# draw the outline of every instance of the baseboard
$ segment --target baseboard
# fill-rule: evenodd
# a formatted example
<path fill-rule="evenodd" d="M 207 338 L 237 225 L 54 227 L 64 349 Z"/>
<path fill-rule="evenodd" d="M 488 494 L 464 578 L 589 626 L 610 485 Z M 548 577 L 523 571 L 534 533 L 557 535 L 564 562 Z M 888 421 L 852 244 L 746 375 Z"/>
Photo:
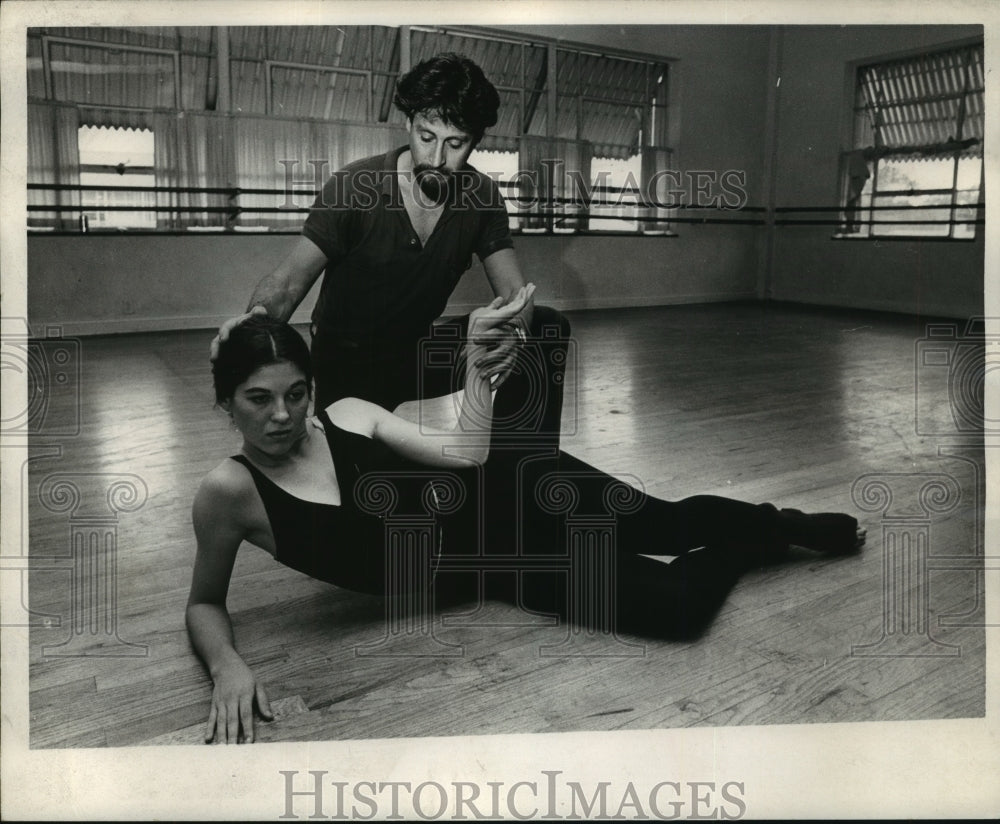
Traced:
<path fill-rule="evenodd" d="M 837 300 L 821 295 L 800 295 L 792 297 L 773 294 L 771 300 L 787 303 L 851 309 L 879 311 L 919 316 L 964 318 L 984 315 L 983 304 L 977 308 L 969 307 L 963 310 L 938 304 L 932 305 L 915 301 L 902 301 L 894 299 L 874 299 L 870 298 L 858 299 Z"/>
<path fill-rule="evenodd" d="M 626 300 L 619 297 L 607 296 L 547 300 L 543 297 L 539 302 L 563 311 L 628 308 L 690 304 L 704 304 L 757 299 L 756 292 L 744 292 L 696 294 L 679 295 L 675 294 L 652 296 L 631 297 Z M 445 314 L 451 315 L 468 313 L 481 304 L 456 303 L 447 305 Z"/>
<path fill-rule="evenodd" d="M 64 336 L 86 336 L 133 333 L 216 329 L 233 315 L 207 315 L 201 316 L 145 317 L 126 317 L 96 320 L 82 320 L 30 319 L 31 331 L 37 335 L 54 333 L 46 330 L 58 330 Z M 611 296 L 545 300 L 540 302 L 564 311 L 596 309 L 625 308 L 683 304 L 716 303 L 740 300 L 756 300 L 755 292 L 734 292 L 730 293 L 717 293 L 631 297 L 627 299 Z M 446 306 L 445 315 L 466 314 L 482 304 L 477 303 L 456 303 Z M 311 310 L 299 310 L 291 317 L 292 324 L 309 324 Z"/>
<path fill-rule="evenodd" d="M 207 330 L 217 329 L 234 315 L 185 316 L 167 317 L 127 317 L 97 320 L 42 320 L 30 319 L 31 333 L 37 336 L 52 336 L 57 329 L 62 336 L 82 337 L 101 335 L 172 331 Z M 295 312 L 290 321 L 296 325 L 310 323 L 309 312 Z"/>

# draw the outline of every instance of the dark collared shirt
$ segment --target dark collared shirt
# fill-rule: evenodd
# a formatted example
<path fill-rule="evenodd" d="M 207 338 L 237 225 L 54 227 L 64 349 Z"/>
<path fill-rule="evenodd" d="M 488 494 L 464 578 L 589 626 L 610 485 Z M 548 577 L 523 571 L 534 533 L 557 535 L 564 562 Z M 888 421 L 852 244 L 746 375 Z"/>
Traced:
<path fill-rule="evenodd" d="M 303 228 L 303 235 L 319 246 L 328 260 L 318 300 L 313 313 L 313 322 L 340 340 L 366 347 L 397 340 L 414 339 L 425 334 L 431 322 L 439 317 L 462 274 L 471 266 L 473 253 L 483 260 L 499 250 L 513 247 L 507 213 L 496 182 L 469 166 L 455 174 L 451 195 L 426 245 L 422 245 L 403 206 L 396 176 L 397 161 L 404 148 L 355 162 L 333 175 L 315 201 Z"/>

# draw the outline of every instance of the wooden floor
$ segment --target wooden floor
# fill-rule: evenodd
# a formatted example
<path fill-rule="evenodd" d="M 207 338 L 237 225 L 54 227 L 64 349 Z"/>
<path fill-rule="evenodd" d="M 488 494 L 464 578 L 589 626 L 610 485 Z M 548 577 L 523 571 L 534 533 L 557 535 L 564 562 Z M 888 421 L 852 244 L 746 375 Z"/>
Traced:
<path fill-rule="evenodd" d="M 781 305 L 729 304 L 570 313 L 575 338 L 566 388 L 564 449 L 608 472 L 636 475 L 649 493 L 670 499 L 709 492 L 809 509 L 855 511 L 869 528 L 868 548 L 859 556 L 827 560 L 799 550 L 786 564 L 744 576 L 705 635 L 693 642 L 632 641 L 628 648 L 598 636 L 583 657 L 550 653 L 569 633 L 505 604 L 489 603 L 470 621 L 435 625 L 436 638 L 461 647 L 461 655 L 385 657 L 357 654 L 384 635 L 383 602 L 318 583 L 277 565 L 264 552 L 245 545 L 238 559 L 229 600 L 239 648 L 278 706 L 279 719 L 260 728 L 259 739 L 270 741 L 976 717 L 984 714 L 984 641 L 981 576 L 973 570 L 982 532 L 982 438 L 916 432 L 915 353 L 928 319 Z M 178 332 L 80 340 L 79 434 L 60 434 L 58 416 L 75 417 L 73 392 L 49 408 L 48 433 L 35 439 L 29 469 L 32 632 L 30 650 L 31 746 L 96 747 L 197 741 L 209 708 L 211 682 L 189 646 L 183 617 L 194 551 L 189 511 L 199 478 L 239 445 L 223 414 L 213 408 L 207 354 L 211 332 Z M 896 541 L 907 528 L 928 537 L 932 568 L 921 575 L 914 555 L 905 581 L 883 575 L 884 534 Z M 855 480 L 878 473 L 892 496 L 890 512 L 860 512 L 850 497 Z M 114 567 L 72 569 L 72 540 L 118 541 Z M 921 414 L 946 421 L 947 382 L 921 372 Z M 941 512 L 922 511 L 919 490 L 933 475 L 962 494 Z M 82 492 L 79 502 L 59 495 L 60 475 Z M 117 599 L 107 616 L 92 610 Z"/>

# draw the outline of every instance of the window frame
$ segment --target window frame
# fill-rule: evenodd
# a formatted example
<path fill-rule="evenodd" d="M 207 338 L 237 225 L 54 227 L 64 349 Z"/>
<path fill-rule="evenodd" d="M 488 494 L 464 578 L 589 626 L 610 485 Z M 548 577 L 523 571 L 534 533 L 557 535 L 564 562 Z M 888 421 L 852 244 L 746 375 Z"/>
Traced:
<path fill-rule="evenodd" d="M 55 96 L 54 81 L 52 65 L 51 46 L 55 44 L 102 50 L 108 52 L 131 52 L 170 58 L 173 70 L 173 86 L 174 108 L 178 110 L 182 109 L 180 57 L 182 53 L 180 49 L 161 48 L 67 37 L 58 35 L 41 34 L 41 45 L 46 99 L 78 105 L 86 105 L 89 101 L 64 100 Z M 117 106 L 113 104 L 97 103 L 103 108 L 139 108 L 130 106 Z"/>
<path fill-rule="evenodd" d="M 357 26 L 363 28 L 395 30 L 393 54 L 398 54 L 400 72 L 412 68 L 413 31 L 430 31 L 467 38 L 502 42 L 520 48 L 520 70 L 498 77 L 497 89 L 508 96 L 506 104 L 520 107 L 514 122 L 497 135 L 519 144 L 524 136 L 560 141 L 558 123 L 563 96 L 572 101 L 576 114 L 576 151 L 596 160 L 631 150 L 641 157 L 639 188 L 601 188 L 589 180 L 585 192 L 554 192 L 533 206 L 534 220 L 548 235 L 574 232 L 598 234 L 672 235 L 669 219 L 675 215 L 676 205 L 654 203 L 655 197 L 644 191 L 651 171 L 646 152 L 655 158 L 656 172 L 663 163 L 673 164 L 679 123 L 671 87 L 676 58 L 536 36 L 495 28 L 456 26 Z M 264 115 L 276 118 L 274 70 L 287 69 L 315 72 L 331 77 L 364 76 L 366 125 L 386 124 L 386 107 L 391 115 L 390 96 L 380 91 L 383 76 L 391 85 L 398 74 L 385 73 L 382 58 L 376 60 L 376 37 L 368 36 L 367 68 L 275 59 L 267 53 L 232 53 L 229 34 L 222 38 L 221 27 L 213 27 L 210 38 L 193 45 L 179 38 L 174 46 L 161 39 L 156 45 L 68 36 L 57 30 L 42 28 L 29 30 L 29 45 L 37 41 L 45 96 L 37 102 L 71 105 L 81 112 L 88 107 L 87 101 L 57 99 L 53 78 L 52 47 L 61 44 L 95 50 L 159 56 L 168 59 L 173 83 L 171 108 L 125 106 L 106 101 L 92 106 L 110 112 L 139 112 L 146 116 L 181 115 L 186 111 L 239 117 L 243 112 L 235 107 L 231 90 L 236 63 L 261 65 Z M 630 75 L 610 72 L 602 77 L 605 89 L 560 89 L 556 65 L 559 52 L 642 64 L 645 80 L 641 82 Z M 186 92 L 185 56 L 209 59 L 208 77 L 216 76 L 216 96 L 225 84 L 225 109 L 214 109 L 216 97 L 205 100 L 205 108 L 193 107 Z M 629 129 L 608 127 L 622 119 L 603 122 L 592 112 L 584 117 L 592 98 L 594 105 L 629 106 L 640 120 L 634 148 L 609 141 L 631 139 Z M 622 215 L 594 215 L 603 225 L 592 230 L 588 227 L 591 200 L 615 200 Z M 115 168 L 79 167 L 78 172 L 114 172 Z M 153 170 L 129 167 L 129 174 L 158 173 Z M 519 232 L 528 212 L 516 213 Z M 622 221 L 617 229 L 607 224 L 616 218 Z M 239 198 L 239 186 L 230 197 Z M 232 213 L 241 211 L 235 202 Z M 224 189 L 233 184 L 220 181 Z M 507 188 L 516 198 L 518 190 Z"/>
<path fill-rule="evenodd" d="M 983 233 L 974 229 L 985 224 L 982 215 L 985 180 L 985 140 L 974 139 L 981 147 L 978 195 L 974 203 L 959 203 L 959 166 L 963 153 L 967 148 L 960 133 L 950 141 L 928 144 L 920 154 L 950 156 L 952 164 L 952 186 L 948 189 L 937 188 L 898 190 L 878 188 L 879 167 L 882 161 L 905 159 L 915 154 L 916 147 L 880 147 L 876 131 L 872 141 L 874 145 L 862 147 L 857 133 L 858 99 L 861 93 L 862 71 L 867 68 L 966 49 L 983 49 L 983 37 L 973 37 L 848 61 L 845 68 L 843 97 L 845 113 L 842 122 L 838 171 L 838 198 L 841 217 L 834 239 L 883 241 L 890 240 L 909 240 L 967 242 L 979 239 Z M 876 219 L 879 211 L 947 212 L 945 219 L 919 223 L 928 226 L 947 226 L 947 234 L 920 233 L 903 231 L 878 232 L 878 227 L 907 226 L 903 223 Z M 949 195 L 949 204 L 877 204 L 878 199 Z M 851 198 L 850 167 L 862 158 L 868 167 L 868 176 L 862 189 Z M 956 117 L 956 125 L 965 126 L 966 99 L 975 91 L 967 86 L 969 67 L 967 63 L 964 69 L 966 85 L 959 98 L 960 115 Z M 960 225 L 972 225 L 971 237 L 955 237 L 955 228 Z M 972 209 L 977 215 L 970 221 L 957 220 L 957 212 Z M 933 93 L 915 100 L 918 105 L 941 96 Z M 867 202 L 863 202 L 863 194 L 867 194 Z"/>
<path fill-rule="evenodd" d="M 679 119 L 670 87 L 678 58 L 617 49 L 606 49 L 590 44 L 518 33 L 485 27 L 443 26 L 413 26 L 408 30 L 503 42 L 522 47 L 519 88 L 493 83 L 498 90 L 520 94 L 521 109 L 518 120 L 522 129 L 516 140 L 524 137 L 557 140 L 574 140 L 558 137 L 559 99 L 573 99 L 576 113 L 575 141 L 588 143 L 587 135 L 581 134 L 584 120 L 582 110 L 588 101 L 634 107 L 635 101 L 583 93 L 579 88 L 570 89 L 563 95 L 558 85 L 557 57 L 560 52 L 639 63 L 645 66 L 645 87 L 642 92 L 646 111 L 638 139 L 638 158 L 647 150 L 663 153 L 673 164 Z M 641 182 L 630 214 L 620 215 L 622 228 L 590 228 L 590 198 L 604 199 L 609 194 L 619 198 L 632 196 L 634 190 L 612 187 L 599 190 L 589 183 L 582 205 L 573 203 L 568 214 L 565 203 L 549 202 L 542 211 L 508 211 L 518 224 L 517 233 L 552 235 L 578 234 L 644 236 L 675 236 L 670 221 L 655 216 L 658 210 L 674 215 L 677 204 L 654 205 L 643 199 Z M 525 47 L 544 48 L 547 68 L 544 85 L 537 89 L 525 75 L 526 67 Z M 539 99 L 536 106 L 547 106 L 544 135 L 525 130 L 528 98 L 537 91 Z M 593 215 L 596 220 L 613 221 L 617 216 Z M 650 142 L 651 137 L 662 137 L 662 142 Z M 602 155 L 592 155 L 591 161 L 603 159 Z M 626 227 L 635 222 L 636 228 Z"/>
<path fill-rule="evenodd" d="M 157 226 L 157 214 L 153 211 L 152 218 L 137 226 L 119 225 L 109 215 L 148 214 L 141 208 L 131 208 L 137 204 L 126 202 L 146 190 L 155 192 L 155 166 L 135 165 L 125 165 L 121 167 L 113 164 L 85 163 L 81 157 L 78 167 L 81 189 L 81 231 L 118 231 L 124 229 L 137 229 L 143 231 L 155 230 Z M 86 182 L 83 177 L 89 174 L 118 175 L 122 181 L 121 186 L 105 186 L 98 189 L 92 188 L 95 184 Z M 82 123 L 78 128 L 78 146 L 80 133 L 87 128 L 107 129 L 112 128 Z M 146 129 L 153 143 L 153 154 L 155 158 L 155 130 Z M 100 203 L 92 204 L 84 203 L 89 193 Z"/>

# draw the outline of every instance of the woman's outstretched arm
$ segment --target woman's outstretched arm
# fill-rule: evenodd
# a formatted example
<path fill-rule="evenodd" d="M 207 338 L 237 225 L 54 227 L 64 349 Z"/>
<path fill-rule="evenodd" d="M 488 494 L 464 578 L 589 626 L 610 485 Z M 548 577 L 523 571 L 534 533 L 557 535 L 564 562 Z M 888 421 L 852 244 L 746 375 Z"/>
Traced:
<path fill-rule="evenodd" d="M 350 397 L 336 402 L 327 409 L 330 418 L 339 426 L 382 442 L 404 457 L 431 466 L 458 467 L 484 463 L 488 456 L 493 414 L 493 379 L 502 377 L 510 368 L 515 357 L 517 341 L 505 333 L 503 327 L 521 312 L 530 300 L 535 287 L 531 283 L 518 291 L 508 303 L 501 297 L 470 314 L 468 340 L 463 355 L 466 373 L 461 405 L 456 426 L 452 430 L 433 429 L 405 419 L 372 403 Z"/>
<path fill-rule="evenodd" d="M 197 542 L 197 552 L 186 614 L 186 623 L 193 646 L 208 670 L 214 684 L 211 709 L 205 732 L 205 742 L 238 743 L 241 729 L 246 743 L 254 741 L 253 707 L 255 702 L 263 718 L 270 720 L 273 716 L 265 690 L 236 650 L 232 624 L 225 603 L 236 554 L 245 534 L 234 514 L 239 511 L 240 502 L 234 499 L 233 485 L 227 482 L 227 472 L 221 466 L 203 480 L 194 502 L 192 515 Z"/>

